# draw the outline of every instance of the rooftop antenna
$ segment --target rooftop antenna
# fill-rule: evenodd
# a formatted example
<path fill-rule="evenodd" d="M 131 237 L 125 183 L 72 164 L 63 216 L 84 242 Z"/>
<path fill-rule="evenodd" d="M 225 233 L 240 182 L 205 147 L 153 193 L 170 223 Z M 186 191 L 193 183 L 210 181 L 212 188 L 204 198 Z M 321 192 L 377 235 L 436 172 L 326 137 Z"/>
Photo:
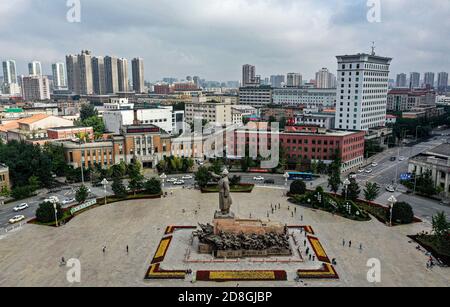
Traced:
<path fill-rule="evenodd" d="M 371 50 L 372 50 L 371 53 L 372 57 L 373 56 L 377 55 L 375 54 L 375 50 L 376 46 L 375 48 L 375 43 L 373 40 Z"/>

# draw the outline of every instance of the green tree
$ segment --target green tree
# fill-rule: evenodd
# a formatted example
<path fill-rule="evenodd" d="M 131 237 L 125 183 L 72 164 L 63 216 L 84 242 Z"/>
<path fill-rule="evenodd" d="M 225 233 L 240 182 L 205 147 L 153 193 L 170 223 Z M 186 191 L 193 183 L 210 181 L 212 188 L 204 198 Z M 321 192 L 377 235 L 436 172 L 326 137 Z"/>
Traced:
<path fill-rule="evenodd" d="M 126 176 L 127 170 L 127 165 L 122 161 L 121 163 L 114 165 L 111 168 L 111 175 L 113 179 L 116 178 L 122 178 Z"/>
<path fill-rule="evenodd" d="M 38 190 L 41 185 L 41 184 L 38 177 L 33 175 L 28 180 L 28 185 L 33 192 L 37 190 Z"/>
<path fill-rule="evenodd" d="M 380 188 L 377 183 L 375 183 L 367 182 L 364 191 L 364 195 L 366 200 L 369 201 L 374 201 L 378 196 L 380 192 Z"/>
<path fill-rule="evenodd" d="M 432 176 L 432 172 L 428 171 L 417 178 L 416 185 L 416 191 L 421 194 L 429 196 L 433 196 L 433 195 L 437 194 L 437 190 L 433 181 Z"/>
<path fill-rule="evenodd" d="M 136 196 L 136 193 L 144 188 L 144 182 L 145 178 L 144 177 L 141 173 L 141 166 L 139 162 L 135 161 L 134 163 L 130 164 L 128 168 L 128 172 L 130 180 L 129 183 L 129 187 L 133 192 Z"/>
<path fill-rule="evenodd" d="M 58 176 L 62 176 L 66 175 L 66 173 L 68 166 L 66 162 L 64 152 L 63 145 L 57 145 L 50 143 L 48 143 L 43 146 L 43 151 L 49 158 L 51 162 L 51 168 L 52 172 Z"/>
<path fill-rule="evenodd" d="M 81 185 L 79 189 L 76 192 L 75 198 L 77 202 L 81 204 L 85 202 L 87 199 L 89 195 L 89 191 L 87 187 L 85 185 Z"/>
<path fill-rule="evenodd" d="M 153 195 L 157 195 L 162 193 L 162 189 L 161 182 L 159 179 L 155 178 L 152 178 L 145 182 L 145 189 L 147 193 Z"/>
<path fill-rule="evenodd" d="M 392 210 L 392 219 L 394 222 L 398 222 L 401 224 L 408 224 L 412 223 L 414 219 L 414 215 L 412 207 L 407 203 L 405 202 L 399 202 L 394 205 L 394 206 Z"/>
<path fill-rule="evenodd" d="M 340 173 L 333 171 L 328 180 L 328 187 L 335 193 L 337 193 L 338 192 L 342 182 L 341 179 Z"/>
<path fill-rule="evenodd" d="M 361 191 L 359 186 L 355 179 L 350 179 L 350 183 L 348 187 L 347 188 L 347 199 L 352 201 L 355 202 L 356 202 L 360 195 Z M 345 189 L 343 192 L 343 195 L 345 195 Z"/>
<path fill-rule="evenodd" d="M 304 195 L 306 192 L 306 185 L 304 181 L 300 180 L 296 180 L 292 182 L 290 186 L 290 193 L 294 195 Z"/>
<path fill-rule="evenodd" d="M 88 119 L 92 117 L 96 117 L 98 116 L 98 112 L 92 104 L 83 104 L 80 109 L 80 117 L 81 121 L 87 120 Z"/>
<path fill-rule="evenodd" d="M 197 183 L 200 187 L 204 187 L 208 185 L 208 184 L 212 178 L 211 174 L 209 172 L 208 168 L 204 167 L 200 167 L 196 173 L 195 174 L 195 179 Z"/>
<path fill-rule="evenodd" d="M 432 217 L 434 218 L 432 220 L 433 231 L 436 236 L 440 240 L 447 238 L 450 232 L 450 223 L 447 219 L 445 212 L 441 212 Z"/>
<path fill-rule="evenodd" d="M 231 186 L 235 186 L 240 185 L 242 178 L 241 176 L 235 176 L 237 175 L 233 176 L 234 177 L 230 178 L 230 184 Z"/>
<path fill-rule="evenodd" d="M 48 223 L 55 222 L 55 209 L 53 203 L 47 202 L 43 202 L 45 203 L 41 203 L 36 211 L 36 218 L 38 222 L 43 223 Z M 62 220 L 64 213 L 60 204 L 58 203 L 56 208 L 57 210 L 57 216 L 58 220 Z"/>
<path fill-rule="evenodd" d="M 123 183 L 122 179 L 118 177 L 115 177 L 112 184 L 112 189 L 116 197 L 121 198 L 126 198 L 128 194 L 128 193 L 124 184 Z"/>
<path fill-rule="evenodd" d="M 32 196 L 33 195 L 33 191 L 31 187 L 27 185 L 28 186 L 19 186 L 12 189 L 11 195 L 14 199 L 18 200 L 28 198 Z"/>

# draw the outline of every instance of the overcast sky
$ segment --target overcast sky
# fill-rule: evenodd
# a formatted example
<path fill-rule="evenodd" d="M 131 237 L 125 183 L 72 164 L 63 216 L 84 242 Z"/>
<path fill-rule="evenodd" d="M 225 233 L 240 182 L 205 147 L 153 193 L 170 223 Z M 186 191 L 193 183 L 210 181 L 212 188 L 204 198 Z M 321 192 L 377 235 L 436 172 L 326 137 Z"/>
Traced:
<path fill-rule="evenodd" d="M 381 0 L 381 23 L 370 23 L 367 19 L 367 0 L 112 0 L 81 0 L 81 23 L 69 23 L 66 18 L 67 11 L 66 0 L 1 0 L 0 5 L 0 60 L 15 59 L 20 73 L 26 73 L 26 63 L 32 60 L 42 60 L 45 73 L 49 74 L 51 62 L 63 61 L 66 54 L 79 52 L 83 49 L 91 50 L 95 55 L 112 55 L 129 58 L 143 57 L 145 61 L 146 79 L 154 81 L 169 76 L 183 78 L 188 75 L 198 75 L 208 80 L 239 80 L 241 76 L 241 65 L 248 63 L 257 65 L 257 74 L 265 76 L 290 72 L 301 72 L 305 79 L 313 78 L 316 71 L 323 67 L 336 71 L 336 55 L 370 51 L 371 42 L 375 40 L 377 54 L 394 58 L 391 69 L 393 77 L 398 72 L 450 71 L 450 0 Z"/>

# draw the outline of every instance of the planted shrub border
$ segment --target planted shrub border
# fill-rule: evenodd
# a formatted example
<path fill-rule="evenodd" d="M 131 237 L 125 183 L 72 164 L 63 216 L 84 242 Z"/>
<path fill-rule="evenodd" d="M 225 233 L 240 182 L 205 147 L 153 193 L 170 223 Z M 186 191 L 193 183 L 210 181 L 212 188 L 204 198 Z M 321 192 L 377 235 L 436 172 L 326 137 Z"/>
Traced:
<path fill-rule="evenodd" d="M 230 186 L 230 191 L 233 193 L 251 193 L 253 190 L 255 186 L 254 184 L 244 184 L 242 183 L 236 186 Z M 201 192 L 204 193 L 219 193 L 219 190 L 218 185 L 209 185 L 205 187 L 203 187 L 201 188 Z"/>
<path fill-rule="evenodd" d="M 431 240 L 427 240 L 427 238 L 431 238 L 434 236 L 428 235 L 416 235 L 412 236 L 407 236 L 411 239 L 417 243 L 433 255 L 433 257 L 437 259 L 447 266 L 450 266 L 450 252 L 449 254 L 445 254 L 438 250 L 438 248 L 434 246 L 434 244 Z"/>

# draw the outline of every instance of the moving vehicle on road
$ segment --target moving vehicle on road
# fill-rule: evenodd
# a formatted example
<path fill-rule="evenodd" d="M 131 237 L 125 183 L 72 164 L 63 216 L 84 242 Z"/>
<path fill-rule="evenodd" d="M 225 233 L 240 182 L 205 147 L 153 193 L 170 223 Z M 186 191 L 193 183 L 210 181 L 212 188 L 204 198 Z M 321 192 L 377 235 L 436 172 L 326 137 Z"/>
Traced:
<path fill-rule="evenodd" d="M 265 178 L 261 176 L 256 176 L 258 177 L 254 177 L 253 180 L 258 181 L 264 181 L 265 179 Z"/>
<path fill-rule="evenodd" d="M 406 158 L 402 156 L 400 158 L 399 156 L 399 161 L 401 161 L 401 162 L 406 160 Z"/>
<path fill-rule="evenodd" d="M 395 187 L 391 185 L 387 185 L 386 187 L 386 191 L 393 193 L 396 191 Z"/>
<path fill-rule="evenodd" d="M 373 167 L 377 167 L 379 164 L 375 162 L 370 165 Z"/>
<path fill-rule="evenodd" d="M 15 216 L 9 220 L 10 225 L 11 224 L 14 224 L 19 222 L 25 220 L 25 216 L 23 215 L 19 215 Z"/>
<path fill-rule="evenodd" d="M 18 205 L 15 207 L 13 209 L 14 212 L 18 212 L 26 209 L 29 208 L 29 205 L 25 203 L 21 203 L 23 204 Z"/>
<path fill-rule="evenodd" d="M 166 180 L 166 182 L 171 183 L 172 183 L 178 180 L 178 179 L 174 177 L 175 178 L 170 178 Z"/>
<path fill-rule="evenodd" d="M 392 162 L 394 162 L 398 159 L 395 157 L 391 157 L 390 160 Z"/>
<path fill-rule="evenodd" d="M 365 170 L 365 173 L 370 174 L 373 172 L 373 169 L 369 168 Z"/>
<path fill-rule="evenodd" d="M 176 185 L 184 185 L 185 183 L 185 181 L 183 180 L 176 180 L 178 181 L 174 181 L 173 184 Z"/>
<path fill-rule="evenodd" d="M 360 173 L 364 173 L 366 171 L 363 169 L 359 169 L 358 172 Z"/>
<path fill-rule="evenodd" d="M 186 175 L 181 178 L 184 180 L 192 180 L 193 178 L 194 177 L 190 175 Z"/>
<path fill-rule="evenodd" d="M 350 179 L 356 179 L 357 178 L 357 174 L 355 173 L 350 173 L 348 177 Z"/>
<path fill-rule="evenodd" d="M 63 205 L 67 205 L 73 203 L 77 202 L 76 201 L 76 199 L 74 198 L 67 198 L 63 200 L 62 203 Z"/>
<path fill-rule="evenodd" d="M 289 177 L 288 180 L 296 180 L 313 181 L 314 177 L 312 173 L 296 172 L 290 172 L 288 173 Z"/>

